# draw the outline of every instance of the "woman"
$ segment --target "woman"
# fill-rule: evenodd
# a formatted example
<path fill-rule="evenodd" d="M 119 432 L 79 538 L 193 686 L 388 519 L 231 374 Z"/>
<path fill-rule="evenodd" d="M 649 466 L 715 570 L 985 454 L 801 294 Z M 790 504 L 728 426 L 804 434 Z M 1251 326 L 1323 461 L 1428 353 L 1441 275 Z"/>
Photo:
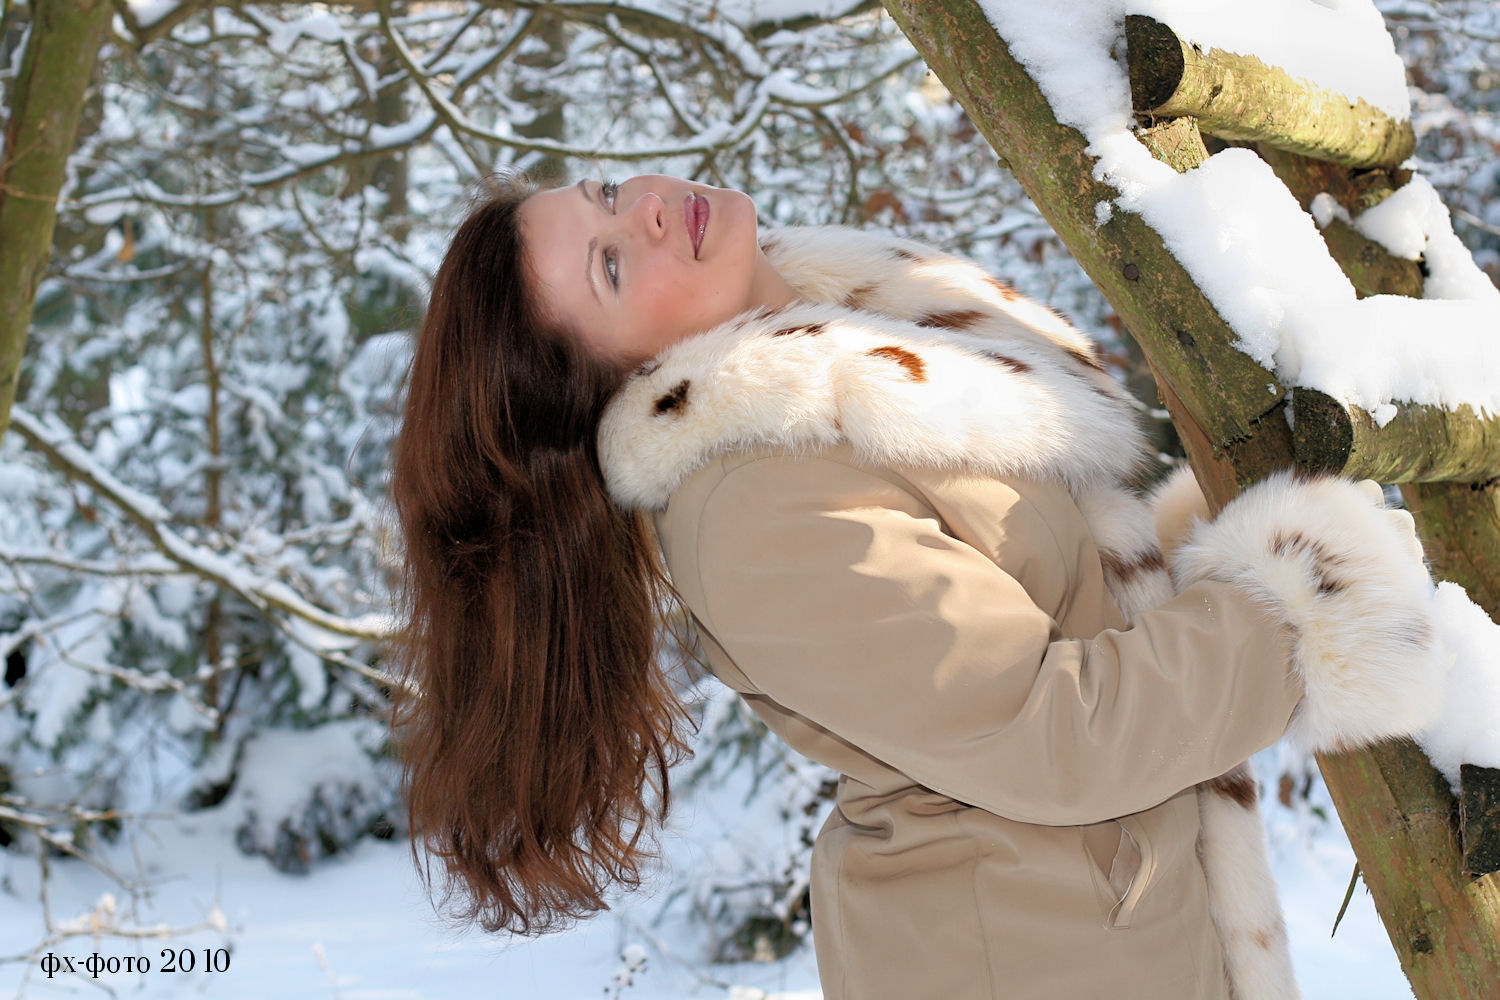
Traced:
<path fill-rule="evenodd" d="M 1133 409 L 1080 333 L 971 264 L 912 242 L 831 226 L 759 235 L 746 195 L 654 175 L 537 191 L 505 187 L 461 225 L 436 278 L 416 352 L 392 484 L 407 548 L 406 666 L 421 693 L 397 704 L 413 836 L 444 861 L 448 887 L 488 929 L 540 930 L 599 908 L 611 882 L 636 883 L 652 785 L 667 809 L 666 765 L 682 749 L 677 706 L 654 658 L 656 602 L 675 594 L 691 612 L 711 666 L 789 745 L 842 773 L 836 804 L 813 849 L 812 930 L 826 1000 L 1028 997 L 1204 998 L 1296 996 L 1254 806 L 1255 782 L 1238 765 L 1286 732 L 1319 750 L 1415 731 L 1436 706 L 1427 578 L 1409 515 L 1384 509 L 1375 485 L 1277 476 L 1248 490 L 1209 524 L 1191 477 L 1178 476 L 1148 504 L 1129 488 L 1144 452 Z"/>

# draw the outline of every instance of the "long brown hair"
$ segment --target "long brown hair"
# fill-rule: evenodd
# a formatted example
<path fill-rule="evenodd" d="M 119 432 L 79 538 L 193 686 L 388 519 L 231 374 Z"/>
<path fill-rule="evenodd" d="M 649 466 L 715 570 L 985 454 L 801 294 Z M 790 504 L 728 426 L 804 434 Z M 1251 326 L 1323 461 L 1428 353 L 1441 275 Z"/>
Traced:
<path fill-rule="evenodd" d="M 418 845 L 445 865 L 443 903 L 460 898 L 453 915 L 488 929 L 538 933 L 605 907 L 603 892 L 613 883 L 638 886 L 652 825 L 664 818 L 669 801 L 667 767 L 687 750 L 679 724 L 687 718 L 657 658 L 662 610 L 678 606 L 646 514 L 621 510 L 608 497 L 596 452 L 596 429 L 603 407 L 626 373 L 619 365 L 595 355 L 538 313 L 516 214 L 531 185 L 492 177 L 489 192 L 459 226 L 434 281 L 410 370 L 403 424 L 394 448 L 392 491 L 405 550 L 401 597 L 405 627 L 393 647 L 398 671 L 412 691 L 396 691 L 392 725 L 401 762 L 413 854 L 430 892 L 433 882 Z"/>

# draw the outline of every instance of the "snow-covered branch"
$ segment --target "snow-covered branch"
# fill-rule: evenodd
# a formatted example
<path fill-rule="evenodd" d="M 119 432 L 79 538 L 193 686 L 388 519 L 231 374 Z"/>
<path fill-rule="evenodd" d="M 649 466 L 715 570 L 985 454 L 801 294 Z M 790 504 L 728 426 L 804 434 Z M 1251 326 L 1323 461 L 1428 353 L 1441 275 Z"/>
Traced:
<path fill-rule="evenodd" d="M 233 593 L 267 615 L 274 612 L 298 618 L 330 635 L 347 640 L 385 641 L 393 635 L 396 627 L 388 615 L 369 614 L 356 618 L 340 616 L 311 604 L 281 581 L 262 577 L 247 570 L 239 561 L 190 542 L 168 526 L 169 512 L 157 502 L 127 485 L 101 466 L 62 427 L 44 422 L 17 406 L 12 417 L 15 428 L 35 447 L 59 466 L 69 477 L 84 483 L 111 502 L 131 521 L 141 528 L 163 555 L 178 566 Z"/>

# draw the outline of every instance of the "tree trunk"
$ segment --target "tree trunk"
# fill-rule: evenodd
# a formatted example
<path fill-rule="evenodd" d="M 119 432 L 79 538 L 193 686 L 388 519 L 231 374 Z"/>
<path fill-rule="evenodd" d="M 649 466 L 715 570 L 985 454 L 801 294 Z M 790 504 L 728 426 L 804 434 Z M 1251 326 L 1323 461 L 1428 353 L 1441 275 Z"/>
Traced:
<path fill-rule="evenodd" d="M 67 159 L 72 152 L 83 99 L 114 7 L 106 0 L 59 0 L 31 6 L 31 30 L 16 79 L 11 84 L 3 156 L 0 160 L 0 437 L 8 427 L 37 290 L 48 266 L 56 217 L 56 201 L 64 180 Z"/>
<path fill-rule="evenodd" d="M 1127 325 L 1156 371 L 1161 393 L 1212 505 L 1221 506 L 1240 488 L 1293 461 L 1292 439 L 1284 417 L 1285 394 L 1269 373 L 1232 347 L 1234 334 L 1151 229 L 1135 214 L 1118 211 L 1103 226 L 1095 226 L 1094 205 L 1118 194 L 1092 178 L 1094 162 L 1080 133 L 1059 124 L 1038 88 L 972 0 L 887 0 L 887 7 L 923 57 L 965 109 Z M 1409 742 L 1319 759 L 1380 914 L 1420 1000 L 1493 1000 L 1500 977 L 1500 885 L 1493 876 L 1473 881 L 1462 876 L 1452 795 L 1422 754 Z M 1172 137 L 1179 170 L 1192 164 L 1191 142 Z"/>

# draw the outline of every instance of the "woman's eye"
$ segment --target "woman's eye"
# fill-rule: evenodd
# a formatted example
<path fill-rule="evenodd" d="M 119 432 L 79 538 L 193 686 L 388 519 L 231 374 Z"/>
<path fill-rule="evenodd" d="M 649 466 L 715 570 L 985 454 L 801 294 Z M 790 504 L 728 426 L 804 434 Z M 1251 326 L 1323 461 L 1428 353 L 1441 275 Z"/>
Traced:
<path fill-rule="evenodd" d="M 601 197 L 613 208 L 614 199 L 618 193 L 619 186 L 616 182 L 609 180 L 601 182 Z"/>
<path fill-rule="evenodd" d="M 613 287 L 618 288 L 618 262 L 616 254 L 611 250 L 607 250 L 603 255 L 603 262 L 607 277 Z"/>

